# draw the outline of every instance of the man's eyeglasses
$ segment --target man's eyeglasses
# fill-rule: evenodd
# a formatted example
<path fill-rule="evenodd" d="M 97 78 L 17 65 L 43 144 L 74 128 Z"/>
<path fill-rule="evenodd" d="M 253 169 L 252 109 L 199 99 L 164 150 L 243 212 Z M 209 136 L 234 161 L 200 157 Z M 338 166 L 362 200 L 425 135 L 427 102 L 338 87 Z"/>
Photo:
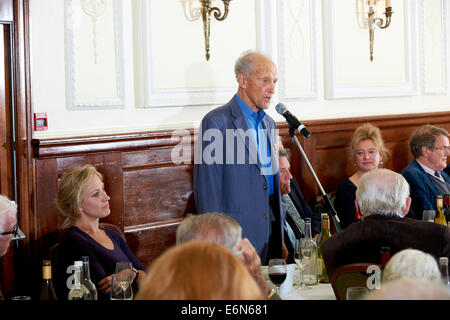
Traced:
<path fill-rule="evenodd" d="M 16 236 L 18 232 L 18 224 L 16 224 L 13 229 L 12 231 L 11 231 L 0 233 L 0 236 L 3 236 L 11 234 L 14 236 L 12 237 L 16 237 Z"/>
<path fill-rule="evenodd" d="M 435 147 L 434 150 L 437 150 L 445 152 L 450 152 L 450 146 L 445 146 L 438 148 L 439 147 Z"/>

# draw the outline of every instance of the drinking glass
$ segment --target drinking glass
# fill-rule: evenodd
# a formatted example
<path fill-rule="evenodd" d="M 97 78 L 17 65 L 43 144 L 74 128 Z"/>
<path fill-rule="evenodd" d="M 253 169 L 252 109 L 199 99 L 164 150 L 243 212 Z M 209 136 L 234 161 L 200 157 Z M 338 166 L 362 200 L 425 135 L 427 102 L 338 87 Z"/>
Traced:
<path fill-rule="evenodd" d="M 111 293 L 111 300 L 133 300 L 133 294 L 132 285 L 134 273 L 133 271 L 131 262 L 117 262 L 116 265 L 115 273 L 112 278 Z"/>
<path fill-rule="evenodd" d="M 346 300 L 362 300 L 368 292 L 368 289 L 365 287 L 358 286 L 356 287 L 348 287 L 346 293 Z"/>
<path fill-rule="evenodd" d="M 422 220 L 428 221 L 430 222 L 434 222 L 435 214 L 435 210 L 423 210 L 423 215 Z"/>
<path fill-rule="evenodd" d="M 280 286 L 285 280 L 287 275 L 287 271 L 286 264 L 284 259 L 270 259 L 269 261 L 268 268 L 268 272 L 269 278 L 274 285 L 275 285 L 277 289 L 277 293 L 280 294 Z"/>
<path fill-rule="evenodd" d="M 300 240 L 296 239 L 295 243 L 294 254 L 294 258 L 295 262 L 297 265 L 299 277 L 298 276 L 299 282 L 295 284 L 300 284 L 300 290 L 307 290 L 312 288 L 308 286 L 305 284 L 303 276 L 304 266 L 302 262 L 302 256 L 301 251 Z"/>

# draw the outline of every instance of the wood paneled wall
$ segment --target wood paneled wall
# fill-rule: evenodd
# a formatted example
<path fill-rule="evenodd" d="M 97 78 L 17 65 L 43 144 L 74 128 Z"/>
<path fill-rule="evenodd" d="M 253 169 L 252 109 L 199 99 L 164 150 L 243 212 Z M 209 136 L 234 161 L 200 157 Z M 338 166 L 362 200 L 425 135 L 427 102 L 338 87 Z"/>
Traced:
<path fill-rule="evenodd" d="M 175 242 L 175 231 L 179 223 L 187 213 L 195 212 L 192 189 L 193 157 L 193 145 L 196 135 L 196 130 L 186 130 L 185 138 L 177 135 L 172 139 L 173 131 L 164 131 L 81 138 L 34 140 L 33 144 L 36 180 L 34 187 L 35 215 L 33 219 L 35 226 L 31 235 L 35 248 L 41 255 L 45 255 L 52 244 L 59 240 L 58 228 L 63 220 L 55 205 L 55 198 L 59 176 L 70 167 L 91 163 L 103 173 L 107 192 L 111 197 L 111 215 L 104 221 L 119 225 L 125 232 L 129 245 L 138 258 L 147 265 Z M 386 145 L 391 149 L 392 155 L 385 163 L 385 167 L 400 172 L 412 158 L 409 151 L 409 136 L 416 128 L 425 123 L 433 124 L 450 130 L 450 112 L 436 113 L 310 121 L 304 122 L 313 135 L 308 139 L 298 137 L 326 192 L 334 191 L 342 179 L 354 173 L 354 167 L 348 156 L 349 145 L 354 129 L 367 121 L 381 128 Z M 314 200 L 319 191 L 313 178 L 296 147 L 292 145 L 286 124 L 278 123 L 284 146 L 292 149 L 291 165 L 293 174 L 300 183 L 307 200 Z M 171 154 L 182 139 L 189 152 L 183 155 L 187 163 L 176 164 L 171 161 Z"/>

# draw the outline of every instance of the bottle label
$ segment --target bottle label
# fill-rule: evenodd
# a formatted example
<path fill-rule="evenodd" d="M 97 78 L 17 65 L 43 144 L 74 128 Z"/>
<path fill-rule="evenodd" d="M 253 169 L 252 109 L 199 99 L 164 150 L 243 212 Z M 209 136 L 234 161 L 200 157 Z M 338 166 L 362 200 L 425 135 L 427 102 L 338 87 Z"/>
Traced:
<path fill-rule="evenodd" d="M 43 279 L 50 279 L 52 278 L 51 267 L 52 266 L 44 266 L 42 267 L 43 273 Z"/>

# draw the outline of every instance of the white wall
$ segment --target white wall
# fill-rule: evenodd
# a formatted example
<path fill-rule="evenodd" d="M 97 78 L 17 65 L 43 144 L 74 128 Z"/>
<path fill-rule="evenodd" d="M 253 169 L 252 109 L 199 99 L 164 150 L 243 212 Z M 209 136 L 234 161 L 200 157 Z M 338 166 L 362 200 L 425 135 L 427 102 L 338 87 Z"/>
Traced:
<path fill-rule="evenodd" d="M 231 0 L 229 16 L 222 23 L 211 18 L 211 59 L 206 61 L 201 19 L 193 22 L 186 20 L 180 0 L 108 0 L 96 23 L 97 34 L 94 43 L 92 19 L 81 8 L 81 0 L 31 0 L 30 9 L 32 99 L 34 112 L 47 112 L 49 124 L 48 131 L 35 132 L 35 138 L 73 136 L 172 128 L 197 127 L 202 117 L 213 108 L 228 101 L 236 90 L 234 62 L 240 53 L 248 49 L 258 48 L 272 56 L 279 68 L 279 87 L 272 104 L 283 102 L 302 120 L 442 111 L 450 111 L 449 81 L 450 41 L 445 18 L 450 16 L 450 6 L 447 0 L 391 0 L 394 12 L 390 28 L 375 31 L 374 60 L 370 63 L 368 30 L 359 28 L 356 22 L 354 0 Z M 272 107 L 268 113 L 278 122 L 283 120 Z M 221 8 L 221 1 L 215 1 L 216 5 Z M 97 51 L 97 64 L 93 61 Z"/>

